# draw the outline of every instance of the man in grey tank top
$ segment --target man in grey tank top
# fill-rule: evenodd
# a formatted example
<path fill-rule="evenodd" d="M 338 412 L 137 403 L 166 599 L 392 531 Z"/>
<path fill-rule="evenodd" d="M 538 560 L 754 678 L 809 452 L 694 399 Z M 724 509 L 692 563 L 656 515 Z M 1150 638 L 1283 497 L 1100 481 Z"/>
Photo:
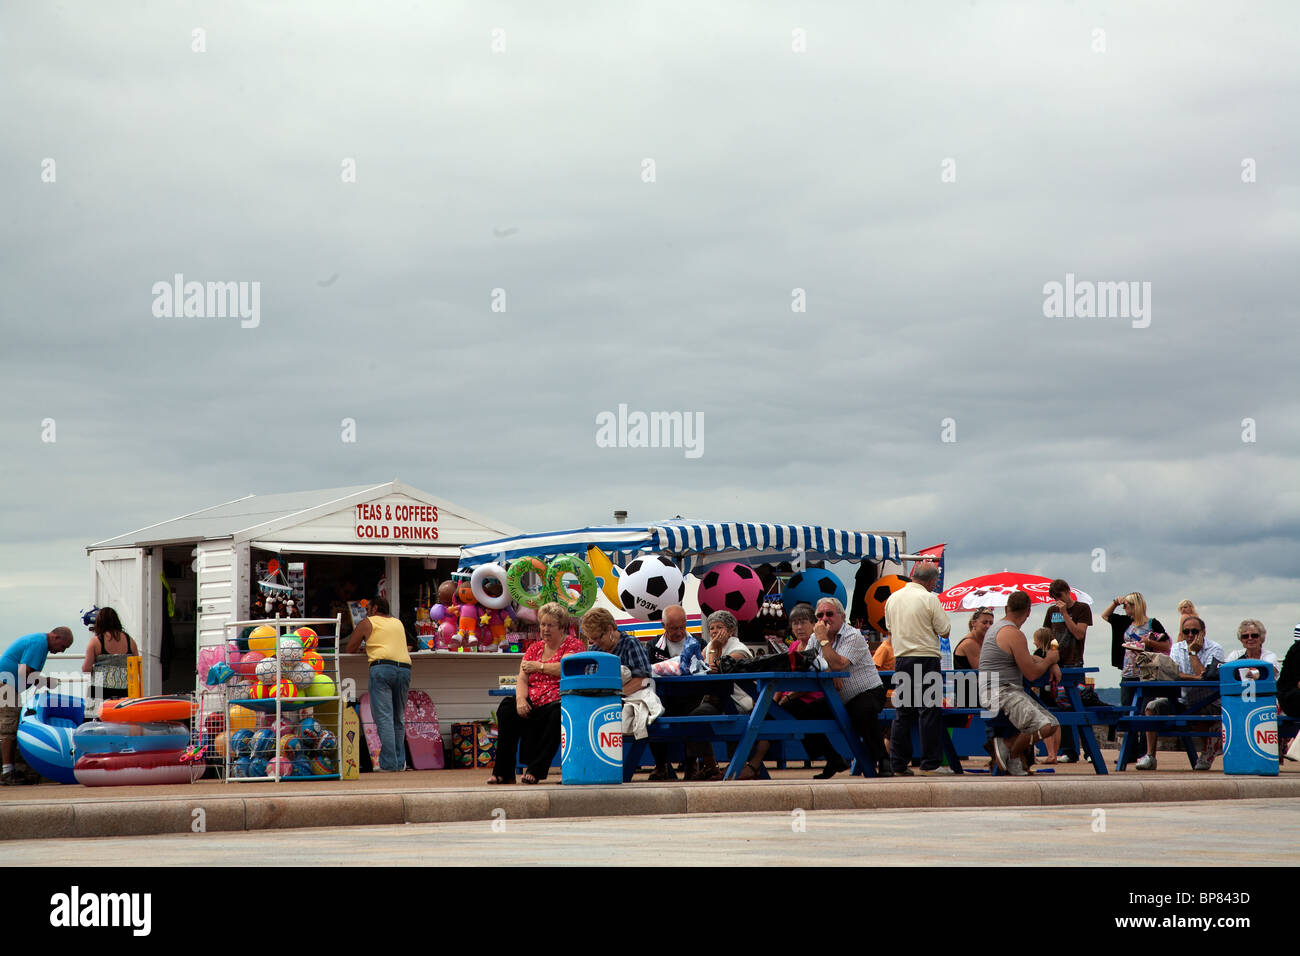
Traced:
<path fill-rule="evenodd" d="M 1058 725 L 1056 718 L 1024 690 L 1023 679 L 1036 680 L 1060 660 L 1055 641 L 1043 658 L 1034 657 L 1029 650 L 1027 639 L 1021 628 L 1029 617 L 1031 604 L 1028 594 L 1017 590 L 1009 596 L 1005 617 L 990 628 L 983 643 L 979 661 L 981 693 L 988 691 L 987 699 L 981 701 L 982 707 L 1004 713 L 1019 733 L 1009 746 L 1001 737 L 995 737 L 993 744 L 997 766 L 1005 773 L 1018 776 L 1027 775 L 1022 757 L 1034 741 L 1051 735 Z"/>

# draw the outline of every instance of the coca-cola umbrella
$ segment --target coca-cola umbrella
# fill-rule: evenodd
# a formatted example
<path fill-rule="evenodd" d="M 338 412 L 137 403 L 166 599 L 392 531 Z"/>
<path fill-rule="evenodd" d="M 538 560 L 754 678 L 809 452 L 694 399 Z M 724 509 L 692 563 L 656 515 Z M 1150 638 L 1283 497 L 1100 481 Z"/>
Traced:
<path fill-rule="evenodd" d="M 980 607 L 1004 607 L 1011 593 L 1017 590 L 1025 591 L 1033 604 L 1049 604 L 1053 601 L 1048 592 L 1053 579 L 1037 575 L 1004 571 L 979 576 L 949 587 L 938 595 L 941 604 L 945 611 L 973 610 Z M 1074 588 L 1070 592 L 1075 600 L 1087 605 L 1092 605 L 1092 598 L 1080 589 Z"/>

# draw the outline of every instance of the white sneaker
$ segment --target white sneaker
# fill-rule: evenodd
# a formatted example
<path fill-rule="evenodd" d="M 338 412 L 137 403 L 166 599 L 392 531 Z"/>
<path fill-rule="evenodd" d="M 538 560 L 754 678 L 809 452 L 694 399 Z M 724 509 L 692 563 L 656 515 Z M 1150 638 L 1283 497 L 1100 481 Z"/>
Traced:
<path fill-rule="evenodd" d="M 1029 774 L 1022 760 L 1019 757 L 1010 759 L 1007 772 L 1013 776 L 1028 776 Z"/>
<path fill-rule="evenodd" d="M 955 771 L 950 766 L 942 765 L 931 770 L 921 769 L 920 773 L 923 775 L 954 775 Z"/>
<path fill-rule="evenodd" d="M 1194 769 L 1198 771 L 1208 771 L 1212 769 L 1213 761 L 1213 757 L 1207 758 L 1206 754 L 1202 754 L 1197 761 Z"/>
<path fill-rule="evenodd" d="M 1137 770 L 1153 770 L 1157 769 L 1157 763 L 1155 758 L 1148 754 L 1139 758 L 1135 765 Z"/>

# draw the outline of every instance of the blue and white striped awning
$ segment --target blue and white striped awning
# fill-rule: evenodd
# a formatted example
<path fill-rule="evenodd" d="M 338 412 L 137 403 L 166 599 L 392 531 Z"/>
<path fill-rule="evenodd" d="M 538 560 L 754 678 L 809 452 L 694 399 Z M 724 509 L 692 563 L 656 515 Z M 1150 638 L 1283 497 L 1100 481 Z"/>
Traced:
<path fill-rule="evenodd" d="M 616 564 L 624 565 L 640 554 L 657 553 L 672 557 L 684 571 L 695 571 L 726 560 L 747 563 L 794 561 L 801 555 L 807 561 L 897 561 L 902 553 L 898 539 L 887 535 L 814 526 L 756 523 L 703 522 L 675 520 L 644 526 L 616 525 L 523 535 L 475 544 L 461 548 L 460 568 L 467 569 L 492 561 L 505 562 L 530 555 L 546 558 L 562 554 L 584 555 L 589 546 L 601 547 Z"/>

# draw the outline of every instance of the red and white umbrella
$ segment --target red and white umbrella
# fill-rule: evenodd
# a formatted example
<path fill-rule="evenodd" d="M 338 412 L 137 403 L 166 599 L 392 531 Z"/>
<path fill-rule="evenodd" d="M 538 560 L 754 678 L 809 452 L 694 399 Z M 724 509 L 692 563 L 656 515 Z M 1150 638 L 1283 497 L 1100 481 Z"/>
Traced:
<path fill-rule="evenodd" d="M 1004 607 L 1011 593 L 1019 589 L 1028 594 L 1032 604 L 1049 604 L 1053 601 L 1048 592 L 1053 579 L 1031 574 L 1004 571 L 973 578 L 950 587 L 938 595 L 944 611 L 973 610 L 980 607 Z M 1092 605 L 1092 597 L 1076 588 L 1071 590 L 1074 600 L 1088 605 Z"/>

